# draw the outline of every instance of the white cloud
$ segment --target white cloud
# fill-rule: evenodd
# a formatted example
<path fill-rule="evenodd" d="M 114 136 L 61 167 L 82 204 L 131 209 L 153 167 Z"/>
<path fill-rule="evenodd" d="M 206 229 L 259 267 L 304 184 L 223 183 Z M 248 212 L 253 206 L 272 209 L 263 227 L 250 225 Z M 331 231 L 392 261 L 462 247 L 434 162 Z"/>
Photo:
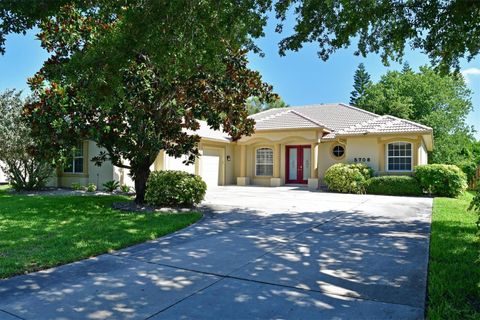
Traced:
<path fill-rule="evenodd" d="M 462 74 L 465 79 L 465 80 L 468 84 L 470 81 L 470 76 L 480 75 L 480 68 L 469 68 L 461 71 Z"/>

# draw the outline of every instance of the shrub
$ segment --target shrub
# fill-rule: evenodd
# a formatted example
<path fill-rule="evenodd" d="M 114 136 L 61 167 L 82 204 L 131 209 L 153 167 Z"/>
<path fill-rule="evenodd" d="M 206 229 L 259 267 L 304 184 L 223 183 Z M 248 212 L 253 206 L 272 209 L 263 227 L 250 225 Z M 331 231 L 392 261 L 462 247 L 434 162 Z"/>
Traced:
<path fill-rule="evenodd" d="M 369 194 L 386 195 L 409 196 L 419 196 L 423 195 L 423 191 L 418 182 L 416 178 L 409 176 L 383 176 L 379 177 L 374 177 L 368 180 L 366 188 L 366 192 Z"/>
<path fill-rule="evenodd" d="M 88 185 L 87 183 L 86 190 L 88 192 L 95 192 L 97 188 L 95 184 L 93 183 L 89 183 Z"/>
<path fill-rule="evenodd" d="M 477 226 L 478 234 L 480 234 L 480 186 L 478 186 L 476 192 L 476 193 L 469 206 L 468 210 L 475 212 L 478 216 L 477 222 Z"/>
<path fill-rule="evenodd" d="M 82 190 L 85 188 L 79 183 L 72 183 L 71 186 L 72 189 L 75 190 Z"/>
<path fill-rule="evenodd" d="M 415 175 L 424 191 L 437 196 L 456 197 L 465 191 L 467 187 L 467 181 L 465 173 L 463 173 L 461 169 L 454 165 L 436 164 L 431 164 L 429 165 L 420 165 L 415 168 Z"/>
<path fill-rule="evenodd" d="M 121 191 L 125 193 L 126 193 L 130 192 L 131 188 L 130 186 L 126 185 L 121 185 L 120 188 Z"/>
<path fill-rule="evenodd" d="M 112 181 L 108 181 L 103 184 L 104 189 L 109 192 L 113 192 L 119 188 L 119 182 L 114 180 L 110 180 Z"/>
<path fill-rule="evenodd" d="M 152 205 L 161 206 L 189 206 L 200 203 L 204 198 L 207 186 L 205 182 L 198 176 L 181 171 L 157 171 L 152 173 L 151 173 L 147 183 L 147 188 L 145 198 L 146 202 Z"/>
<path fill-rule="evenodd" d="M 325 182 L 330 190 L 333 191 L 348 193 L 365 193 L 365 186 L 367 181 L 373 174 L 373 170 L 365 164 L 347 164 L 339 163 L 328 168 L 325 174 Z"/>

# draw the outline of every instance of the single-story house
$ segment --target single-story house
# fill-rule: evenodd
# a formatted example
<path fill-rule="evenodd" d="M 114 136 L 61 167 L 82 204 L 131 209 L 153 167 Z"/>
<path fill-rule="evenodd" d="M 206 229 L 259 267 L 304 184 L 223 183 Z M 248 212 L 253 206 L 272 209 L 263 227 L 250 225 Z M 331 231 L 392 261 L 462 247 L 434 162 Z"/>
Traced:
<path fill-rule="evenodd" d="M 201 155 L 194 164 L 188 166 L 183 164 L 183 158 L 176 159 L 160 152 L 151 170 L 182 170 L 202 176 L 210 188 L 223 185 L 257 185 L 274 187 L 288 184 L 307 185 L 311 189 L 317 189 L 321 183 L 326 170 L 335 163 L 366 163 L 379 175 L 396 174 L 410 174 L 415 166 L 427 163 L 428 153 L 433 147 L 433 134 L 431 128 L 411 121 L 387 115 L 382 116 L 342 103 L 283 108 L 267 110 L 251 116 L 256 122 L 255 133 L 234 142 L 223 132 L 210 129 L 206 123 L 201 120 L 201 128 L 196 132 L 201 138 L 199 149 Z M 127 171 L 116 167 L 108 162 L 97 168 L 89 159 L 101 151 L 94 142 L 86 141 L 72 156 L 70 163 L 51 180 L 53 185 L 68 187 L 75 181 L 82 184 L 93 183 L 100 187 L 107 180 L 117 180 L 122 184 L 133 185 Z"/>

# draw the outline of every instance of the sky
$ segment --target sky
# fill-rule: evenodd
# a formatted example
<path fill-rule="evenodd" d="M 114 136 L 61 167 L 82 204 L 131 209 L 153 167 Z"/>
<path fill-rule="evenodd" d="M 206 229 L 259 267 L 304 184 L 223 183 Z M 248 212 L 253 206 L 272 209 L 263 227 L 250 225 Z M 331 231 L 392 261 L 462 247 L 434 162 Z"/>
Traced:
<path fill-rule="evenodd" d="M 282 97 L 285 102 L 292 106 L 299 106 L 308 104 L 342 102 L 348 103 L 353 84 L 353 75 L 359 63 L 363 62 L 373 81 L 378 81 L 387 70 L 400 70 L 402 66 L 394 62 L 388 67 L 383 65 L 379 56 L 374 54 L 369 55 L 365 58 L 354 55 L 355 47 L 340 50 L 331 55 L 330 59 L 325 62 L 318 58 L 315 44 L 308 44 L 298 52 L 288 52 L 285 57 L 280 57 L 278 53 L 278 43 L 286 34 L 280 35 L 274 32 L 275 21 L 271 20 L 266 28 L 265 37 L 257 40 L 257 44 L 265 54 L 264 59 L 253 53 L 249 55 L 250 67 L 259 71 L 265 81 L 273 85 L 274 91 Z M 31 31 L 24 35 L 10 35 L 6 42 L 7 51 L 5 55 L 0 57 L 0 91 L 13 88 L 28 91 L 26 80 L 38 70 L 48 55 L 40 46 L 40 42 L 35 39 L 35 31 Z M 480 131 L 480 57 L 469 63 L 462 61 L 461 68 L 469 87 L 473 91 L 472 100 L 475 109 L 468 117 L 467 122 Z M 429 63 L 428 57 L 420 52 L 407 50 L 404 60 L 416 71 L 421 66 Z M 480 140 L 480 132 L 475 136 Z"/>

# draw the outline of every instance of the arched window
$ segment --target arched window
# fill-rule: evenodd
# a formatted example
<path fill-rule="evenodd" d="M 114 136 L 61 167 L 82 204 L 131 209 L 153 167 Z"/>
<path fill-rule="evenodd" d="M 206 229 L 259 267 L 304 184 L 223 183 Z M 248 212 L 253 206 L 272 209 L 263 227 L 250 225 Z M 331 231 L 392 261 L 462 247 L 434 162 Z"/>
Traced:
<path fill-rule="evenodd" d="M 412 144 L 407 142 L 394 142 L 388 144 L 387 151 L 387 171 L 412 171 L 413 165 L 412 148 Z"/>
<path fill-rule="evenodd" d="M 273 150 L 270 148 L 260 148 L 256 150 L 256 176 L 272 176 L 273 174 Z"/>

